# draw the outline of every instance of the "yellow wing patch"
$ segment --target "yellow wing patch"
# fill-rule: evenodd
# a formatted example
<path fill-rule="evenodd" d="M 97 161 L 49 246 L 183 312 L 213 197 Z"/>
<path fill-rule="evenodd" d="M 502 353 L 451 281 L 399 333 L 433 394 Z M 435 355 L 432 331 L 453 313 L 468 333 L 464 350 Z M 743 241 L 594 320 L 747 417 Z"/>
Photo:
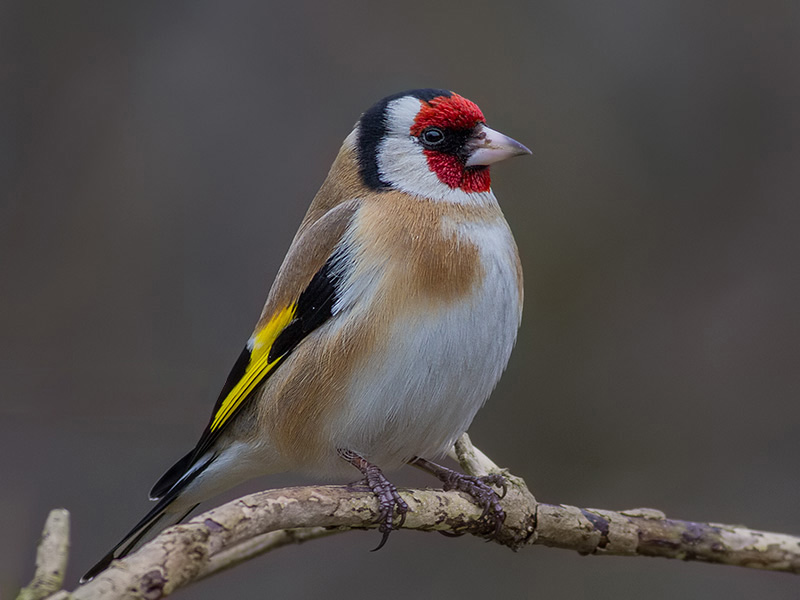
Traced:
<path fill-rule="evenodd" d="M 220 406 L 210 426 L 211 433 L 220 428 L 235 412 L 241 403 L 263 379 L 279 361 L 279 357 L 269 363 L 268 356 L 271 347 L 279 335 L 294 317 L 297 307 L 295 302 L 275 314 L 265 326 L 254 335 L 250 359 L 243 375 L 226 397 Z"/>

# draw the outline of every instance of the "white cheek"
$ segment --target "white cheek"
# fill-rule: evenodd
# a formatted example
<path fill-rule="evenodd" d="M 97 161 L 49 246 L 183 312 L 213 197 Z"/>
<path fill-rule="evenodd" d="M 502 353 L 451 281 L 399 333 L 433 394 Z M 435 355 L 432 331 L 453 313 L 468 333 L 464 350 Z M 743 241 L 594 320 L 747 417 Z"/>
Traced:
<path fill-rule="evenodd" d="M 379 145 L 378 168 L 382 180 L 392 183 L 395 188 L 411 193 L 433 198 L 438 196 L 443 192 L 442 188 L 449 190 L 430 169 L 421 147 L 410 136 L 406 139 L 394 137 L 388 137 Z"/>
<path fill-rule="evenodd" d="M 379 146 L 377 160 L 378 169 L 381 179 L 404 191 L 429 197 L 439 197 L 442 188 L 450 188 L 441 183 L 436 175 L 430 171 L 422 146 L 409 134 L 421 105 L 418 99 L 411 97 L 404 97 L 391 102 L 386 108 L 386 119 L 387 125 L 386 136 Z"/>

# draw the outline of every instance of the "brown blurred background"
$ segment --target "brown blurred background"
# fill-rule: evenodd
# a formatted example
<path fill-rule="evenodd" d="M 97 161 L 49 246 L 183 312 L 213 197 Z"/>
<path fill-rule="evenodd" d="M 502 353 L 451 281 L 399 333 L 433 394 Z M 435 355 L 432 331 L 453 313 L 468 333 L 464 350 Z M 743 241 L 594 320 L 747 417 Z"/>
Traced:
<path fill-rule="evenodd" d="M 361 112 L 383 95 L 411 87 L 446 87 L 477 101 L 493 126 L 534 148 L 534 156 L 495 167 L 494 186 L 520 245 L 526 277 L 525 319 L 507 374 L 471 429 L 473 440 L 500 464 L 525 477 L 540 500 L 606 508 L 656 507 L 677 518 L 730 522 L 799 535 L 800 297 L 800 4 L 795 1 L 465 2 L 420 3 L 246 2 L 0 3 L 0 476 L 0 596 L 31 577 L 35 545 L 47 510 L 63 505 L 74 517 L 69 585 L 148 509 L 147 492 L 157 477 L 195 443 L 230 366 L 248 336 L 290 239 L 342 141 Z M 797 598 L 798 580 L 785 575 L 663 560 L 590 558 L 538 547 L 516 554 L 479 540 L 400 532 L 381 553 L 371 553 L 377 533 L 345 535 L 278 552 L 197 585 L 182 598 L 487 598 Z M 253 483 L 237 492 L 309 481 L 290 473 Z M 398 485 L 433 485 L 430 479 L 407 470 L 393 476 Z"/>

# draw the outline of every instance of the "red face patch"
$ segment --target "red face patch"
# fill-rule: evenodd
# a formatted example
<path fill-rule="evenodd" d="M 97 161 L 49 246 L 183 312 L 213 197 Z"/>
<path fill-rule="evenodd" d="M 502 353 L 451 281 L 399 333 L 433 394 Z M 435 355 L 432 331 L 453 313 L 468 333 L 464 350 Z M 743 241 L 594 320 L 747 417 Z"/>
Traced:
<path fill-rule="evenodd" d="M 466 98 L 454 93 L 451 97 L 439 96 L 427 102 L 421 101 L 422 107 L 416 117 L 411 129 L 411 134 L 417 136 L 427 127 L 434 126 L 442 128 L 463 129 L 472 129 L 476 124 L 486 122 L 483 114 L 477 105 Z"/>
<path fill-rule="evenodd" d="M 419 136 L 426 127 L 437 127 L 443 129 L 468 130 L 485 121 L 483 114 L 477 105 L 464 97 L 454 93 L 451 97 L 439 96 L 427 102 L 420 101 L 422 105 L 411 128 L 410 135 Z M 466 192 L 484 192 L 490 190 L 490 175 L 488 167 L 467 168 L 456 155 L 426 149 L 424 151 L 430 170 L 436 174 L 440 181 L 452 188 L 459 188 Z"/>

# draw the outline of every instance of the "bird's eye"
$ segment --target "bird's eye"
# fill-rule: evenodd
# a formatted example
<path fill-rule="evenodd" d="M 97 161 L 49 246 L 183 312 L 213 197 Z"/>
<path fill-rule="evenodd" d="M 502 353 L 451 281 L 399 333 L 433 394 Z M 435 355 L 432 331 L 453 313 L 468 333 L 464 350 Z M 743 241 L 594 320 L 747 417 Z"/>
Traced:
<path fill-rule="evenodd" d="M 420 134 L 419 138 L 424 146 L 427 148 L 432 148 L 440 145 L 445 139 L 445 135 L 443 131 L 436 127 L 428 127 Z"/>

